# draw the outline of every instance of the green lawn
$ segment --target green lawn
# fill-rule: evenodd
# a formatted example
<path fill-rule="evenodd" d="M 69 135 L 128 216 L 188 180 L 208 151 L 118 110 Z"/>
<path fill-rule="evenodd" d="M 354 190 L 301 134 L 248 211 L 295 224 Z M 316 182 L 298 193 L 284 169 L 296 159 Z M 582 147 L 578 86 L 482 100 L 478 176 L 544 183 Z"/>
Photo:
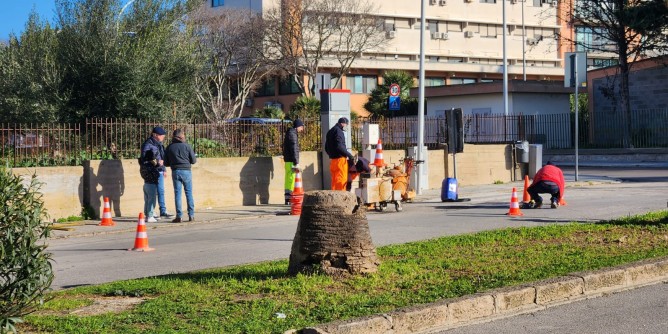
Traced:
<path fill-rule="evenodd" d="M 419 304 L 562 275 L 572 272 L 613 266 L 638 260 L 668 255 L 668 210 L 594 224 L 577 223 L 528 228 L 513 228 L 384 247 L 378 249 L 381 265 L 377 274 L 343 279 L 335 279 L 320 275 L 287 276 L 287 260 L 124 281 L 57 292 L 37 313 L 27 317 L 20 329 L 36 332 L 67 333 L 276 333 L 331 321 L 389 311 L 404 306 Z M 91 315 L 77 315 L 72 312 L 97 300 L 114 298 L 143 297 L 147 299 L 128 310 Z M 285 314 L 285 318 L 276 317 L 277 312 Z"/>

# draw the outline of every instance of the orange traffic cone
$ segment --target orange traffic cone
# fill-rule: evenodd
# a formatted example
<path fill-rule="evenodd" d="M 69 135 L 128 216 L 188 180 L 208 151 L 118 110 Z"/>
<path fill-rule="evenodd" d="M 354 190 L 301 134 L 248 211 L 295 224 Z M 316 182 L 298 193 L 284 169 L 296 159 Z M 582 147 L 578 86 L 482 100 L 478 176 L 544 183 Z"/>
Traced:
<path fill-rule="evenodd" d="M 559 202 L 559 206 L 566 206 L 567 204 L 567 202 L 565 201 L 563 197 L 561 198 L 560 198 Z"/>
<path fill-rule="evenodd" d="M 105 197 L 104 200 L 104 205 L 102 217 L 101 222 L 97 225 L 100 226 L 115 226 L 115 224 L 112 219 L 109 201 L 109 197 Z"/>
<path fill-rule="evenodd" d="M 144 214 L 140 212 L 139 216 L 136 235 L 134 246 L 134 248 L 127 250 L 138 251 L 153 251 L 154 249 L 149 247 Z"/>
<path fill-rule="evenodd" d="M 297 171 L 295 177 L 295 184 L 293 192 L 290 200 L 291 204 L 291 210 L 290 215 L 300 215 L 301 213 L 302 206 L 304 194 L 304 190 L 303 189 L 301 172 Z"/>
<path fill-rule="evenodd" d="M 528 192 L 529 182 L 529 180 L 528 175 L 525 175 L 524 183 L 523 202 L 526 203 L 530 202 L 531 198 Z"/>
<path fill-rule="evenodd" d="M 382 141 L 379 137 L 378 143 L 376 147 L 376 150 L 375 157 L 373 165 L 378 166 L 376 167 L 381 167 L 385 166 L 383 156 Z"/>
<path fill-rule="evenodd" d="M 523 216 L 523 214 L 520 210 L 518 199 L 517 195 L 516 188 L 512 187 L 512 194 L 509 212 L 508 211 L 507 215 L 514 216 Z"/>

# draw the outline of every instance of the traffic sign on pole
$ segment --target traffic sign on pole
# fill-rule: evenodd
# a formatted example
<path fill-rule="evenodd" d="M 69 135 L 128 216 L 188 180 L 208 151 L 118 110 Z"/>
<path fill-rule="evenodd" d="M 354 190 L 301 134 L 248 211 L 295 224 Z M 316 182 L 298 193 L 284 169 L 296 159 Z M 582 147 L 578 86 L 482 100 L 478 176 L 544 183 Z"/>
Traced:
<path fill-rule="evenodd" d="M 395 97 L 400 95 L 400 87 L 398 84 L 394 83 L 390 85 L 389 93 L 391 97 L 392 96 Z"/>

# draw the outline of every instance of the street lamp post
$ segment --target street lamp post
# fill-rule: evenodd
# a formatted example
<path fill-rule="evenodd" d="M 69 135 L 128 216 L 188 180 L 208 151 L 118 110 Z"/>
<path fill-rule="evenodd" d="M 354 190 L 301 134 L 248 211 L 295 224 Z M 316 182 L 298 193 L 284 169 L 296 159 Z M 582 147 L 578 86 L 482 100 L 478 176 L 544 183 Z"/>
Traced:
<path fill-rule="evenodd" d="M 418 84 L 419 90 L 418 113 L 418 136 L 417 159 L 418 162 L 423 161 L 424 133 L 424 81 L 425 71 L 424 67 L 425 57 L 425 27 L 426 23 L 425 14 L 425 4 L 426 0 L 421 0 L 421 15 L 420 38 L 420 50 L 419 73 L 419 80 Z M 416 175 L 417 184 L 416 189 L 418 194 L 422 194 L 422 182 L 423 164 L 419 163 L 417 165 L 417 177 Z"/>
<path fill-rule="evenodd" d="M 503 93 L 504 111 L 504 115 L 508 116 L 509 112 L 508 107 L 508 73 L 506 43 L 507 28 L 506 15 L 506 0 L 502 0 L 502 6 L 503 36 L 502 40 L 503 58 Z"/>

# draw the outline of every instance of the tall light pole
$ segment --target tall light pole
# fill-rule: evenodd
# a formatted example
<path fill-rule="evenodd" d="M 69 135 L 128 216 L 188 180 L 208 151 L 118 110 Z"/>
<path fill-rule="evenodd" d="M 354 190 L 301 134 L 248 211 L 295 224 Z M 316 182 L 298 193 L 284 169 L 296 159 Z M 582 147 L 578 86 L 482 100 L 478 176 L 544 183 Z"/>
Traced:
<path fill-rule="evenodd" d="M 526 35 L 524 10 L 526 0 L 522 0 L 522 51 L 523 81 L 527 81 L 526 74 L 526 56 L 525 51 L 526 39 Z"/>
<path fill-rule="evenodd" d="M 417 157 L 417 161 L 423 161 L 424 133 L 424 81 L 425 71 L 424 67 L 425 57 L 425 27 L 426 23 L 425 14 L 425 4 L 426 0 L 421 0 L 421 15 L 420 38 L 420 50 L 419 73 L 418 88 L 419 86 L 418 121 L 418 138 Z M 417 183 L 416 189 L 418 195 L 422 193 L 422 175 L 424 167 L 422 163 L 417 163 L 417 175 L 416 177 Z"/>
<path fill-rule="evenodd" d="M 502 10 L 503 32 L 502 44 L 503 52 L 503 93 L 504 111 L 504 115 L 508 116 L 509 112 L 508 107 L 508 77 L 506 43 L 507 28 L 506 15 L 506 0 L 502 0 Z"/>

